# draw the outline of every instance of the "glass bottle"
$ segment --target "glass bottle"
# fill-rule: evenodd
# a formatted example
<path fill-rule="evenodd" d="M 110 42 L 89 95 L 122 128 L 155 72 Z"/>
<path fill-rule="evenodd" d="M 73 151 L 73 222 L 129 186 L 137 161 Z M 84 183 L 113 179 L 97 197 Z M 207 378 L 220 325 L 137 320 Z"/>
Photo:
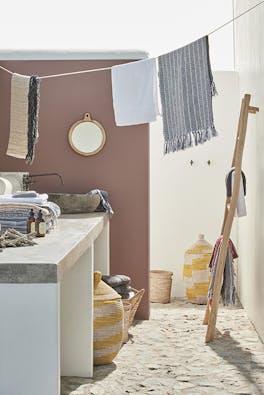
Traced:
<path fill-rule="evenodd" d="M 39 210 L 37 219 L 36 220 L 36 237 L 44 237 L 46 234 L 46 224 L 44 219 L 43 218 L 42 212 L 43 211 Z"/>
<path fill-rule="evenodd" d="M 27 233 L 30 233 L 35 232 L 36 228 L 35 226 L 36 224 L 35 219 L 35 215 L 33 209 L 31 209 L 28 217 L 27 224 Z"/>

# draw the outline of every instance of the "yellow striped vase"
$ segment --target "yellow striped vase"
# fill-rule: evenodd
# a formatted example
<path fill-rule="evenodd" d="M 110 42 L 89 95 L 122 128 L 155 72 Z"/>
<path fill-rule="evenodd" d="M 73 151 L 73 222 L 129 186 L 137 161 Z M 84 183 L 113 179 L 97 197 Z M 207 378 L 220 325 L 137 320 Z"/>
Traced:
<path fill-rule="evenodd" d="M 123 306 L 120 295 L 109 286 L 101 280 L 101 272 L 95 272 L 94 275 L 94 365 L 102 365 L 111 363 L 118 353 L 122 345 L 123 332 L 124 328 L 124 313 Z"/>

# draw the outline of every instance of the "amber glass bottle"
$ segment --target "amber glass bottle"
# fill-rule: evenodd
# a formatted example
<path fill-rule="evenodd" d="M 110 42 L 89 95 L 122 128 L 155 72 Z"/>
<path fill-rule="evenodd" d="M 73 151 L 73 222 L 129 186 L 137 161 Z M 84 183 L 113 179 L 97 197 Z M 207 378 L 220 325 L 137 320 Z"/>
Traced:
<path fill-rule="evenodd" d="M 30 233 L 35 232 L 35 225 L 36 225 L 34 212 L 33 209 L 31 209 L 28 217 L 27 224 L 27 233 Z"/>
<path fill-rule="evenodd" d="M 44 237 L 46 234 L 46 224 L 44 219 L 43 218 L 42 212 L 40 209 L 38 215 L 36 222 L 36 237 Z"/>

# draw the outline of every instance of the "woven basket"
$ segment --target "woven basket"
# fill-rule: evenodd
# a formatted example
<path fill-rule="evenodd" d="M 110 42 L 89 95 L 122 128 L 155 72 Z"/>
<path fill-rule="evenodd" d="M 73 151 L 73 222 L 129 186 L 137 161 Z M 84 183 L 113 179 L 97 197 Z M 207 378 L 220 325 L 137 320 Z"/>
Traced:
<path fill-rule="evenodd" d="M 150 273 L 150 301 L 156 303 L 170 303 L 171 293 L 172 278 L 173 272 L 160 270 L 151 270 Z"/>
<path fill-rule="evenodd" d="M 203 304 L 207 304 L 207 296 L 210 283 L 210 273 L 209 264 L 211 257 L 213 249 L 212 245 L 205 240 L 204 235 L 200 234 L 196 243 L 189 248 L 185 253 L 184 256 L 183 275 L 184 279 L 186 296 L 188 301 L 192 303 Z"/>
<path fill-rule="evenodd" d="M 146 290 L 142 289 L 139 291 L 133 288 L 132 289 L 135 293 L 136 294 L 132 297 L 128 299 L 122 299 L 124 310 L 124 326 L 123 343 L 126 343 L 128 340 L 128 331 L 133 322 L 135 315 L 143 295 L 144 295 L 145 291 Z"/>
<path fill-rule="evenodd" d="M 101 272 L 94 272 L 94 320 L 93 324 L 94 330 L 94 339 L 93 343 L 94 357 L 94 365 L 102 365 L 111 363 L 119 351 L 122 345 L 124 322 L 124 310 L 120 295 L 109 286 L 101 280 Z"/>
<path fill-rule="evenodd" d="M 127 342 L 129 339 L 128 331 L 129 329 L 129 320 L 131 308 L 131 304 L 128 301 L 124 300 L 123 299 L 124 317 L 124 329 L 122 343 L 127 343 Z"/>

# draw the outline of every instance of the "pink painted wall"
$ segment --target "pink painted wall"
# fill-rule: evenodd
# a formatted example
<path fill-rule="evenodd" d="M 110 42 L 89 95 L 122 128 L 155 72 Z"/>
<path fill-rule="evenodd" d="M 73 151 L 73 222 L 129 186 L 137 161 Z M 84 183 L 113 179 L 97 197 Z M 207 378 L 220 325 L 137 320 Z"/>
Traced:
<path fill-rule="evenodd" d="M 148 195 L 149 191 L 149 129 L 147 124 L 127 127 L 119 127 L 115 126 L 112 102 L 111 83 L 111 75 L 108 71 L 49 79 L 41 81 L 40 111 L 39 128 L 40 136 L 33 165 L 27 165 L 24 160 L 16 159 L 6 155 L 9 131 L 10 85 L 10 75 L 0 70 L 0 171 L 27 171 L 31 173 L 56 172 L 61 173 L 65 185 L 61 186 L 55 177 L 39 178 L 33 188 L 40 192 L 86 192 L 94 188 L 106 189 L 110 195 L 110 201 L 115 212 L 111 222 L 111 274 L 122 273 L 131 276 L 134 288 L 146 288 L 146 294 L 139 309 L 138 318 L 146 320 L 149 316 L 149 254 L 148 250 L 149 240 L 149 231 L 148 227 L 149 211 Z M 68 130 L 73 123 L 82 118 L 85 112 L 89 113 L 104 126 L 107 136 L 105 147 L 99 154 L 91 157 L 83 157 L 74 152 L 68 144 Z M 91 60 L 71 61 L 73 60 L 47 61 L 1 61 L 1 65 L 15 72 L 28 75 L 34 74 L 43 75 L 110 66 L 127 61 L 102 60 L 98 61 Z"/>

